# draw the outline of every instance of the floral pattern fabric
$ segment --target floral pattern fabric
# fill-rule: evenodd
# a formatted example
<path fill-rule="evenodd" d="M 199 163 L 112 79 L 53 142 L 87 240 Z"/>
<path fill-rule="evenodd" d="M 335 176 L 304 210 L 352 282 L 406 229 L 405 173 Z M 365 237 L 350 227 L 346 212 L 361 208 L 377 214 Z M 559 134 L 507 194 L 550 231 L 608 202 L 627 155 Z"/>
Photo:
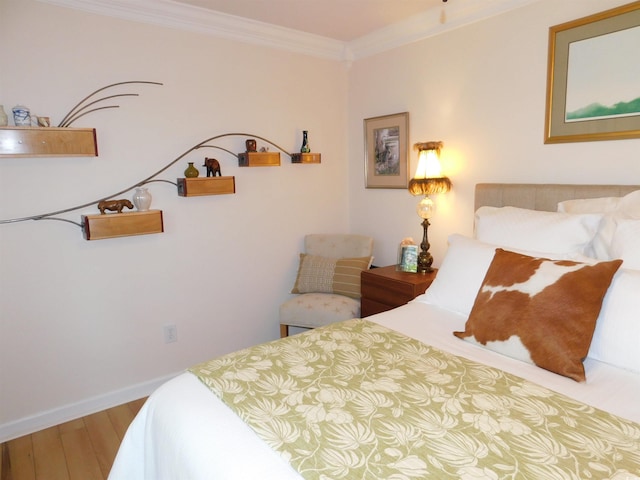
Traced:
<path fill-rule="evenodd" d="M 368 320 L 354 319 L 235 352 L 194 367 L 190 370 L 255 431 L 257 435 L 285 458 L 305 479 L 364 479 L 407 480 L 419 478 L 478 480 L 519 479 L 599 479 L 628 480 L 640 478 L 640 425 L 591 407 L 510 374 L 436 349 Z"/>

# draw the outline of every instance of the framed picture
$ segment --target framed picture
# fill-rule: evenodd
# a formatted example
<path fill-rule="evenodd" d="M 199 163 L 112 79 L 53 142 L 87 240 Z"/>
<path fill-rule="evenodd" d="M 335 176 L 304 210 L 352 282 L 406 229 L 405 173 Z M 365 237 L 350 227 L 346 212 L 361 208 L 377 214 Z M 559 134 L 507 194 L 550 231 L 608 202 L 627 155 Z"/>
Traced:
<path fill-rule="evenodd" d="M 409 112 L 395 114 L 371 118 L 364 120 L 365 158 L 365 188 L 391 188 L 406 189 L 408 185 L 409 151 L 408 146 Z"/>
<path fill-rule="evenodd" d="M 417 272 L 418 256 L 418 245 L 404 245 L 400 247 L 400 252 L 398 266 L 398 270 L 406 272 Z"/>
<path fill-rule="evenodd" d="M 640 0 L 630 4 L 556 26 L 550 27 L 545 128 L 545 143 L 553 143 L 640 138 L 640 62 L 637 57 L 640 44 Z"/>

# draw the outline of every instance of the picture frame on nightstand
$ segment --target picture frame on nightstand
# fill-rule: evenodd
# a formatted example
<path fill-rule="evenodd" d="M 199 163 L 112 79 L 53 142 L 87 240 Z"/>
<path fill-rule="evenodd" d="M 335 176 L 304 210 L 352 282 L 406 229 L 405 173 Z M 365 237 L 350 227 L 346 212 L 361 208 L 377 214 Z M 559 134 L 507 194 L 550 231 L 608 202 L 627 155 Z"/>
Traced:
<path fill-rule="evenodd" d="M 402 245 L 400 248 L 400 252 L 398 264 L 398 270 L 405 272 L 417 273 L 418 255 L 418 245 Z"/>

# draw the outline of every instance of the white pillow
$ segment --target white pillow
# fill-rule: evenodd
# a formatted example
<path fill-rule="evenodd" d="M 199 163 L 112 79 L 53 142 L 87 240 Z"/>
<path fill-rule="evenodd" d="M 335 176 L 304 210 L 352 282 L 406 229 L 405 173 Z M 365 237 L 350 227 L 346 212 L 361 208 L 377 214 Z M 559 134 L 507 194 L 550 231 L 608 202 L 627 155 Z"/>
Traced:
<path fill-rule="evenodd" d="M 619 258 L 623 260 L 623 268 L 629 269 L 640 270 L 640 219 L 632 219 L 614 218 L 615 228 L 609 251 L 609 255 L 613 258 Z M 640 289 L 637 294 L 640 298 Z"/>
<path fill-rule="evenodd" d="M 417 297 L 413 301 L 436 305 L 468 316 L 472 308 L 487 271 L 495 255 L 495 250 L 500 246 L 486 243 L 458 234 L 454 234 L 448 237 L 449 246 L 435 279 L 425 293 Z M 569 259 L 570 255 L 561 255 L 528 251 L 519 249 L 510 249 L 526 255 L 556 259 Z"/>
<path fill-rule="evenodd" d="M 615 275 L 603 302 L 602 308 L 598 318 L 588 356 L 597 360 L 640 373 L 640 355 L 638 351 L 640 347 L 640 322 L 637 317 L 640 310 L 640 271 L 636 270 L 620 269 Z"/>
<path fill-rule="evenodd" d="M 621 197 L 603 197 L 601 198 L 578 199 L 563 201 L 558 203 L 557 207 L 557 211 L 560 212 L 577 214 L 582 213 L 603 213 L 614 212 L 618 207 Z"/>
<path fill-rule="evenodd" d="M 631 218 L 640 219 L 640 190 L 629 193 L 623 197 L 607 197 L 596 199 L 580 199 L 561 202 L 558 205 L 558 212 L 576 213 L 600 213 L 605 214 L 593 242 L 591 256 L 601 260 L 606 260 L 616 258 L 610 250 L 611 244 L 616 227 L 616 220 L 620 218 Z"/>
<path fill-rule="evenodd" d="M 520 249 L 557 254 L 566 254 L 577 253 L 589 255 L 591 243 L 598 230 L 603 214 L 574 214 L 531 210 L 513 207 L 489 207 L 485 206 L 478 209 L 475 216 L 475 238 L 481 241 L 513 249 Z"/>

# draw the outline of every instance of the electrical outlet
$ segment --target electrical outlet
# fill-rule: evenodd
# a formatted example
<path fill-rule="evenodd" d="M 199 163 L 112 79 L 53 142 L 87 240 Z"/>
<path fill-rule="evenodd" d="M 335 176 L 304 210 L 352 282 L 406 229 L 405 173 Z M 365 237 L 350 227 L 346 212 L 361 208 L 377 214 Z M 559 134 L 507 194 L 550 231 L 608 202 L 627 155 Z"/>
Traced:
<path fill-rule="evenodd" d="M 164 326 L 164 337 L 165 343 L 170 343 L 177 342 L 177 329 L 176 325 L 168 325 Z"/>

